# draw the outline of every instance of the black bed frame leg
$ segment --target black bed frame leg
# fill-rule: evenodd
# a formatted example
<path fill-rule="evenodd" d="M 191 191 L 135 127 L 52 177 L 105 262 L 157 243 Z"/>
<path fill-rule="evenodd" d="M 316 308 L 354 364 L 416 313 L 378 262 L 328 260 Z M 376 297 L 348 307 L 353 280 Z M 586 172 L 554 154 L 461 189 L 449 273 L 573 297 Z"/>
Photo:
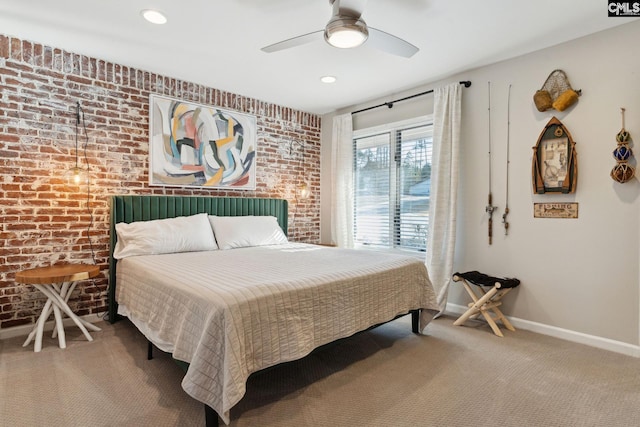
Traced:
<path fill-rule="evenodd" d="M 416 334 L 420 334 L 419 327 L 419 310 L 411 310 L 412 324 L 412 332 Z"/>
<path fill-rule="evenodd" d="M 205 412 L 205 427 L 219 427 L 219 421 L 218 414 L 209 406 L 205 404 L 204 406 Z M 147 357 L 148 361 L 153 359 L 153 345 L 151 341 L 147 340 L 148 346 L 147 350 L 148 350 Z"/>
<path fill-rule="evenodd" d="M 205 426 L 208 427 L 219 427 L 218 414 L 209 406 L 205 404 L 204 406 L 205 408 Z"/>

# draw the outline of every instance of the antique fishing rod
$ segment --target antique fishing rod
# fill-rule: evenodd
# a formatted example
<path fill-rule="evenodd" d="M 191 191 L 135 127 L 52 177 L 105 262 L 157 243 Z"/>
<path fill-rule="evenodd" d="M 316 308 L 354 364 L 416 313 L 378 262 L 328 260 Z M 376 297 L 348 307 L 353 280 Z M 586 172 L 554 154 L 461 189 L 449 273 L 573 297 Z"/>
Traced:
<path fill-rule="evenodd" d="M 504 225 L 505 235 L 508 235 L 509 222 L 507 220 L 507 216 L 509 213 L 509 182 L 510 146 L 510 101 L 511 83 L 508 89 L 507 117 L 507 139 L 506 162 L 506 189 L 505 208 L 504 213 L 502 216 L 502 222 Z"/>
<path fill-rule="evenodd" d="M 492 243 L 492 235 L 493 223 L 492 216 L 494 211 L 496 207 L 492 205 L 492 183 L 491 178 L 492 174 L 491 147 L 491 84 L 492 83 L 488 82 L 488 120 L 489 124 L 488 129 L 488 149 L 489 177 L 489 182 L 488 203 L 485 210 L 489 215 L 488 224 L 488 240 L 490 246 Z"/>

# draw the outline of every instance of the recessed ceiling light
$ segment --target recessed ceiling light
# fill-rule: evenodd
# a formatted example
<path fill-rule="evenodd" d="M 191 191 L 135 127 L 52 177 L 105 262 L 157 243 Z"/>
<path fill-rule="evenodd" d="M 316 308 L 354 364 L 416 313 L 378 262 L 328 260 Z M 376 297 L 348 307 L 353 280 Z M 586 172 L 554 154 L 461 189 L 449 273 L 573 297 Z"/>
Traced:
<path fill-rule="evenodd" d="M 333 83 L 337 80 L 335 76 L 332 76 L 328 75 L 326 76 L 322 76 L 320 80 L 324 83 Z"/>
<path fill-rule="evenodd" d="M 162 12 L 155 10 L 150 9 L 146 9 L 141 11 L 141 15 L 148 21 L 155 24 L 164 24 L 168 21 L 166 17 Z"/>

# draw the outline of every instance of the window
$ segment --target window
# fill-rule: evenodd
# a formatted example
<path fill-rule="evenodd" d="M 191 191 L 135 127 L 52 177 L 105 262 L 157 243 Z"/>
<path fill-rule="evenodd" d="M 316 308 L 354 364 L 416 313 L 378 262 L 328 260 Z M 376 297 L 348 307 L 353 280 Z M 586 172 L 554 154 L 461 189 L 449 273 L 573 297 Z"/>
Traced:
<path fill-rule="evenodd" d="M 430 193 L 430 181 L 432 150 L 432 123 L 425 120 L 419 123 L 390 126 L 386 128 L 361 131 L 354 133 L 354 240 L 357 246 L 362 247 L 400 249 L 423 253 L 426 249 Z"/>

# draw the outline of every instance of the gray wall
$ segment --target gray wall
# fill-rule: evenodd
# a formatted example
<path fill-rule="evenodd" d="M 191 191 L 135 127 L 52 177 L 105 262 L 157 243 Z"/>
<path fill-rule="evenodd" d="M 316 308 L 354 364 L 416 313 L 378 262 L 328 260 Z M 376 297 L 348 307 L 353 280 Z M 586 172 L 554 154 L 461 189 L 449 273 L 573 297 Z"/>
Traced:
<path fill-rule="evenodd" d="M 462 171 L 460 186 L 455 270 L 463 271 L 475 269 L 495 275 L 516 276 L 523 285 L 505 298 L 505 314 L 523 321 L 628 344 L 637 348 L 639 341 L 640 306 L 639 285 L 639 205 L 640 184 L 636 178 L 625 184 L 616 183 L 608 176 L 615 163 L 612 153 L 616 145 L 615 136 L 622 127 L 620 107 L 626 108 L 626 129 L 640 142 L 640 59 L 635 41 L 640 40 L 640 21 L 635 22 L 513 59 L 477 69 L 400 94 L 396 98 L 460 80 L 472 80 L 473 86 L 463 90 Z M 577 144 L 579 171 L 577 193 L 570 195 L 553 194 L 533 195 L 531 187 L 532 148 L 544 126 L 554 114 L 566 125 Z M 566 72 L 573 87 L 584 91 L 578 103 L 563 112 L 538 112 L 531 99 L 552 70 L 560 68 Z M 432 113 L 432 97 L 428 96 L 398 104 L 391 110 L 383 108 L 355 116 L 355 129 Z M 332 114 L 322 117 L 322 241 L 329 241 L 331 188 L 329 184 Z M 493 149 L 493 202 L 500 209 L 494 216 L 494 238 L 491 247 L 487 240 L 488 146 L 487 84 L 492 81 L 491 130 Z M 579 202 L 579 219 L 533 219 L 534 202 Z M 505 205 L 507 120 L 507 90 L 512 85 L 511 97 L 509 235 L 505 236 L 500 220 Z M 452 284 L 449 303 L 467 305 L 467 298 L 458 285 Z M 388 101 L 378 99 L 337 112 L 346 112 Z"/>

